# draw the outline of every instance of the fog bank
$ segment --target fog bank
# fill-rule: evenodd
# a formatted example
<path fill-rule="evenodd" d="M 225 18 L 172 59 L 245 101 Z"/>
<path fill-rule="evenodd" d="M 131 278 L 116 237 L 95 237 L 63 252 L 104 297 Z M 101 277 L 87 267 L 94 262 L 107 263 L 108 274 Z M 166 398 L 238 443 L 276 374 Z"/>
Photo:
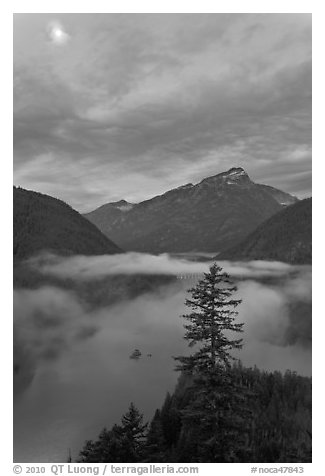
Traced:
<path fill-rule="evenodd" d="M 81 279 L 86 281 L 112 274 L 113 269 L 137 274 L 148 263 L 151 273 L 158 269 L 159 262 L 165 271 L 183 278 L 169 285 L 131 300 L 125 300 L 111 306 L 92 307 L 71 290 L 50 286 L 32 290 L 14 290 L 15 359 L 16 367 L 15 438 L 15 461 L 63 461 L 70 446 L 76 452 L 86 438 L 95 438 L 102 426 L 117 422 L 131 400 L 150 418 L 155 408 L 160 406 L 167 390 L 172 391 L 177 378 L 172 357 L 191 352 L 184 338 L 183 319 L 178 316 L 188 311 L 184 304 L 187 289 L 193 286 L 198 278 L 195 274 L 208 271 L 209 262 L 195 262 L 163 255 L 158 257 L 131 253 L 126 255 L 95 257 L 46 258 L 46 262 L 34 261 L 43 272 L 52 272 L 62 277 L 83 275 Z M 311 343 L 310 339 L 311 319 L 311 267 L 295 267 L 280 263 L 251 262 L 247 263 L 223 263 L 228 272 L 237 279 L 238 295 L 243 301 L 239 308 L 238 322 L 244 322 L 244 347 L 238 354 L 244 365 L 273 370 L 294 370 L 303 375 L 311 375 Z M 135 348 L 141 349 L 142 355 L 138 362 L 128 357 Z M 262 277 L 272 277 L 271 282 L 263 281 Z"/>
<path fill-rule="evenodd" d="M 144 253 L 131 252 L 119 254 L 96 256 L 78 256 L 63 257 L 48 253 L 37 256 L 28 260 L 29 266 L 44 274 L 51 275 L 62 278 L 70 278 L 80 280 L 86 280 L 99 279 L 109 275 L 126 274 L 166 274 L 180 276 L 206 273 L 214 261 L 210 255 L 211 259 L 202 261 L 193 260 L 194 255 L 172 255 L 165 253 L 158 255 L 152 255 Z M 271 261 L 255 261 L 241 262 L 217 261 L 223 269 L 235 277 L 249 277 L 253 278 L 284 275 L 295 269 L 308 268 L 307 266 L 293 266 L 286 263 Z"/>

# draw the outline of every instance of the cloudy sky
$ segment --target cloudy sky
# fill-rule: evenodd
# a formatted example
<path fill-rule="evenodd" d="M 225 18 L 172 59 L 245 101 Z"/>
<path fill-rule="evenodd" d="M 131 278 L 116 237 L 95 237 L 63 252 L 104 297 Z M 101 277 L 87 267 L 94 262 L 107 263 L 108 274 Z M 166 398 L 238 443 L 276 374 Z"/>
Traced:
<path fill-rule="evenodd" d="M 15 14 L 14 20 L 14 184 L 61 198 L 80 211 L 89 211 L 106 202 L 122 199 L 137 202 L 189 182 L 194 183 L 235 166 L 243 166 L 254 181 L 269 184 L 302 197 L 311 195 L 311 16 L 306 14 Z"/>

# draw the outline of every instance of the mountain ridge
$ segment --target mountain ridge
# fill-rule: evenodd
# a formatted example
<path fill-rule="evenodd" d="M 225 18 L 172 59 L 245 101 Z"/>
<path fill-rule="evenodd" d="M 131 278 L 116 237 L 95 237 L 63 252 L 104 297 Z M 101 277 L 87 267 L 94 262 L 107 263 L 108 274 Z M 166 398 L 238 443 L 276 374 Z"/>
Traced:
<path fill-rule="evenodd" d="M 196 184 L 186 184 L 136 204 L 123 201 L 129 209 L 120 211 L 116 204 L 122 201 L 105 204 L 95 210 L 83 215 L 121 247 L 129 251 L 135 251 L 156 253 L 167 252 L 202 251 L 214 252 L 226 249 L 229 245 L 238 243 L 257 226 L 267 218 L 281 209 L 284 204 L 295 203 L 298 199 L 287 193 L 267 185 L 255 184 L 242 167 L 233 167 L 227 171 L 204 179 Z"/>
<path fill-rule="evenodd" d="M 240 243 L 217 256 L 216 259 L 245 260 L 273 260 L 287 262 L 293 264 L 312 264 L 312 198 L 307 198 L 291 205 L 272 216 L 260 225 Z"/>
<path fill-rule="evenodd" d="M 42 251 L 50 251 L 62 254 L 77 254 L 94 255 L 119 253 L 123 251 L 96 227 L 70 206 L 61 200 L 48 195 L 14 186 L 13 191 L 13 209 L 14 259 L 19 260 L 27 258 Z"/>

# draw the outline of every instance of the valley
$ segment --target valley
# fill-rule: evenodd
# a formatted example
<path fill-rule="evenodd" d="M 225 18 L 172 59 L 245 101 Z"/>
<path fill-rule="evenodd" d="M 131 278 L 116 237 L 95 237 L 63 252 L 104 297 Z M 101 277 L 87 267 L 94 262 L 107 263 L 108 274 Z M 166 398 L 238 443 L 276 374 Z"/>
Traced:
<path fill-rule="evenodd" d="M 150 464 L 167 465 L 167 472 L 180 472 L 175 464 L 193 464 L 203 476 L 212 470 L 218 475 L 220 463 L 234 463 L 229 472 L 243 474 L 241 463 L 253 464 L 251 472 L 272 469 L 309 472 L 311 460 L 322 461 L 312 451 L 312 331 L 323 319 L 312 308 L 313 201 L 312 191 L 312 15 L 283 9 L 283 13 L 193 12 L 146 13 L 136 12 L 13 13 L 13 144 L 13 196 L 4 197 L 3 208 L 12 212 L 13 294 L 13 320 L 9 324 L 8 342 L 12 342 L 13 362 L 13 443 L 14 471 L 41 471 L 43 463 L 59 464 L 62 474 L 71 468 L 60 463 L 79 463 L 73 468 L 80 473 L 101 471 L 99 464 L 137 465 L 138 474 L 150 471 Z M 11 189 L 12 177 L 10 172 L 4 190 Z M 12 278 L 10 272 L 4 275 L 5 283 Z M 10 289 L 3 296 L 12 300 Z M 11 367 L 11 357 L 3 360 Z"/>
<path fill-rule="evenodd" d="M 39 273 L 55 273 L 57 282 L 28 290 L 20 288 L 16 290 L 14 300 L 17 351 L 17 363 L 23 362 L 16 377 L 15 420 L 15 461 L 63 462 L 69 447 L 75 457 L 86 439 L 96 436 L 104 424 L 110 427 L 125 410 L 131 398 L 144 413 L 146 418 L 151 418 L 155 409 L 161 405 L 167 391 L 172 392 L 178 378 L 172 356 L 188 352 L 183 336 L 183 323 L 179 316 L 185 311 L 184 301 L 187 289 L 195 284 L 202 274 L 207 271 L 211 262 L 191 255 L 191 259 L 140 255 L 129 254 L 123 263 L 124 277 L 123 283 L 133 283 L 130 279 L 135 273 L 144 275 L 144 266 L 152 276 L 156 262 L 156 274 L 160 268 L 175 278 L 140 294 L 126 297 L 123 291 L 119 299 L 113 302 L 88 300 L 84 289 L 109 288 L 106 274 L 111 273 L 113 255 L 103 264 L 103 258 L 97 262 L 95 257 L 88 257 L 79 265 L 91 269 L 92 273 L 80 278 L 79 269 L 68 256 L 54 262 L 50 260 L 47 268 L 39 268 Z M 284 371 L 288 368 L 306 376 L 311 375 L 311 271 L 309 266 L 296 267 L 279 263 L 258 262 L 240 263 L 220 262 L 235 277 L 238 287 L 238 296 L 243 299 L 239 317 L 245 324 L 244 347 L 239 356 L 245 366 L 254 366 L 257 362 L 260 369 Z M 67 277 L 67 268 L 77 282 L 82 281 L 83 292 L 79 294 L 72 288 L 57 287 L 60 280 Z M 136 347 L 143 354 L 138 361 L 128 358 Z M 111 275 L 110 279 L 117 287 L 120 277 Z M 293 306 L 301 308 L 298 320 Z M 177 279 L 180 275 L 187 279 Z"/>

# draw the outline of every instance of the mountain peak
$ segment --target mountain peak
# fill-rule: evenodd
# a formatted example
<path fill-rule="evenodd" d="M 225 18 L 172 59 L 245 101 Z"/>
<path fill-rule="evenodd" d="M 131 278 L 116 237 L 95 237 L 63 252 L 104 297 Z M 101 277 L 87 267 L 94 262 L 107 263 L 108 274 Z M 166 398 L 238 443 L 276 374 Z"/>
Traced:
<path fill-rule="evenodd" d="M 241 167 L 231 167 L 228 171 L 222 172 L 216 175 L 204 179 L 199 183 L 208 184 L 214 184 L 215 182 L 219 184 L 225 183 L 231 185 L 240 183 L 241 184 L 246 184 L 251 182 L 251 181 L 246 171 Z"/>
<path fill-rule="evenodd" d="M 244 175 L 248 176 L 247 172 L 241 167 L 232 167 L 227 171 L 221 174 L 224 175 L 232 175 L 230 176 L 237 175 Z"/>
<path fill-rule="evenodd" d="M 122 205 L 126 205 L 130 204 L 125 200 L 124 199 L 114 202 L 110 202 L 110 205 L 118 206 Z"/>
<path fill-rule="evenodd" d="M 134 205 L 135 204 L 130 203 L 123 199 L 115 202 L 111 202 L 107 205 L 109 205 L 113 207 L 122 211 L 128 211 L 132 209 Z"/>
<path fill-rule="evenodd" d="M 285 193 L 275 189 L 257 184 L 251 180 L 245 170 L 241 167 L 233 167 L 217 175 L 208 177 L 193 185 L 189 184 L 168 191 L 163 194 L 141 202 L 128 211 L 122 212 L 111 204 L 102 210 L 96 210 L 86 216 L 120 246 L 126 250 L 153 253 L 199 251 L 221 251 L 238 243 L 261 223 L 275 213 L 282 209 L 284 203 L 291 199 Z"/>

